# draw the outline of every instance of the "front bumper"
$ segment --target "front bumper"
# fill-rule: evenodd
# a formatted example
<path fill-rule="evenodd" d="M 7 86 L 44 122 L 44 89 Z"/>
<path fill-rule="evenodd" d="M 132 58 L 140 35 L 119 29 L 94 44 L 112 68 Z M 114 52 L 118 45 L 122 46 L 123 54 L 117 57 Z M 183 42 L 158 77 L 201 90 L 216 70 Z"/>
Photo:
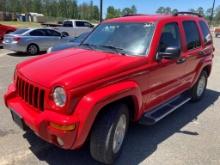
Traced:
<path fill-rule="evenodd" d="M 53 144 L 65 149 L 75 149 L 74 144 L 76 137 L 78 125 L 78 123 L 77 119 L 73 116 L 69 116 L 61 114 L 48 110 L 45 109 L 43 112 L 35 109 L 31 106 L 24 102 L 21 98 L 16 95 L 14 84 L 11 84 L 9 87 L 7 92 L 4 97 L 6 106 L 12 111 L 13 111 L 21 117 L 24 121 L 27 126 L 34 131 L 34 133 L 46 141 Z M 75 124 L 76 126 L 74 130 L 68 131 L 59 130 L 51 126 L 50 125 L 51 122 L 57 124 L 66 126 L 70 125 Z M 63 140 L 63 145 L 60 145 L 57 140 L 57 136 L 58 137 Z"/>

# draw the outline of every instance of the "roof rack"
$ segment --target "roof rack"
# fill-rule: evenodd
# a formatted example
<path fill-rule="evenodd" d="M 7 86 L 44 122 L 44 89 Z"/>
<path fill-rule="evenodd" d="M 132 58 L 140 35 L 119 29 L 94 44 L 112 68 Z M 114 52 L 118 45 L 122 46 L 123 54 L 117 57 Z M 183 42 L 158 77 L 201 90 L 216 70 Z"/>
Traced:
<path fill-rule="evenodd" d="M 192 12 L 177 12 L 173 14 L 173 16 L 184 15 L 194 15 L 199 17 L 203 17 L 201 14 Z"/>

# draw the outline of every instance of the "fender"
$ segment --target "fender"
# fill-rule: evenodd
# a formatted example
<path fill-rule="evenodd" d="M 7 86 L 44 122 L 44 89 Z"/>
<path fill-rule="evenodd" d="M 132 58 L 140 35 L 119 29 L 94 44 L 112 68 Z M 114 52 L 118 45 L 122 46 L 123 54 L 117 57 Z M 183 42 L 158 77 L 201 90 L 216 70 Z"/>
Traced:
<path fill-rule="evenodd" d="M 136 106 L 135 111 L 135 119 L 137 120 L 140 115 L 141 115 L 142 97 L 141 92 L 138 85 L 135 82 L 131 81 L 125 81 L 127 82 L 122 82 L 97 90 L 86 95 L 81 99 L 76 107 L 76 108 L 73 115 L 76 116 L 80 124 L 78 130 L 76 139 L 77 145 L 75 142 L 72 147 L 73 148 L 77 148 L 81 146 L 85 141 L 90 131 L 99 112 L 103 107 L 113 102 L 128 96 L 132 96 Z"/>
<path fill-rule="evenodd" d="M 196 76 L 195 76 L 191 86 L 192 88 L 194 86 L 199 78 L 200 75 L 203 69 L 208 66 L 209 68 L 210 66 L 210 71 L 211 73 L 212 61 L 213 56 L 207 56 L 207 57 L 202 60 L 201 60 L 196 69 Z"/>

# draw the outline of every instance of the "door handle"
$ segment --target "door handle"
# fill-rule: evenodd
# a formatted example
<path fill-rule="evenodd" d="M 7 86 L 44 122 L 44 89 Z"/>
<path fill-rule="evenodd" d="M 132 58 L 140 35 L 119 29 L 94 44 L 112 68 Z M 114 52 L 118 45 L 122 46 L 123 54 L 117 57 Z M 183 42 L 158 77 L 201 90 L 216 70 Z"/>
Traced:
<path fill-rule="evenodd" d="M 186 62 L 186 58 L 179 58 L 176 63 L 179 64 L 185 63 Z"/>

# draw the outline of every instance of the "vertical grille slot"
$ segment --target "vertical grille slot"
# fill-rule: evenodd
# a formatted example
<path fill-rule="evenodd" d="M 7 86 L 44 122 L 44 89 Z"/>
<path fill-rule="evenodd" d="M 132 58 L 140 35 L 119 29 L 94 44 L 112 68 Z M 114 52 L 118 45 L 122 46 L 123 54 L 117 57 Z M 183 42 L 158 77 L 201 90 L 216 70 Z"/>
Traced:
<path fill-rule="evenodd" d="M 40 93 L 39 106 L 40 110 L 43 110 L 44 108 L 44 97 L 45 93 L 44 90 L 41 90 Z"/>
<path fill-rule="evenodd" d="M 34 95 L 33 99 L 34 97 L 33 101 L 33 105 L 37 108 L 38 108 L 38 90 L 39 92 L 38 88 L 35 87 L 34 90 Z"/>
<path fill-rule="evenodd" d="M 19 77 L 17 77 L 16 85 L 16 89 L 18 96 L 20 96 L 25 102 L 42 111 L 44 110 L 44 102 L 45 92 L 44 90 L 37 87 L 31 84 L 26 81 L 25 81 Z"/>
<path fill-rule="evenodd" d="M 32 99 L 33 93 L 33 89 L 34 89 L 32 85 L 30 85 L 29 88 L 29 97 L 28 101 L 29 99 L 29 104 L 32 105 L 33 105 Z"/>

